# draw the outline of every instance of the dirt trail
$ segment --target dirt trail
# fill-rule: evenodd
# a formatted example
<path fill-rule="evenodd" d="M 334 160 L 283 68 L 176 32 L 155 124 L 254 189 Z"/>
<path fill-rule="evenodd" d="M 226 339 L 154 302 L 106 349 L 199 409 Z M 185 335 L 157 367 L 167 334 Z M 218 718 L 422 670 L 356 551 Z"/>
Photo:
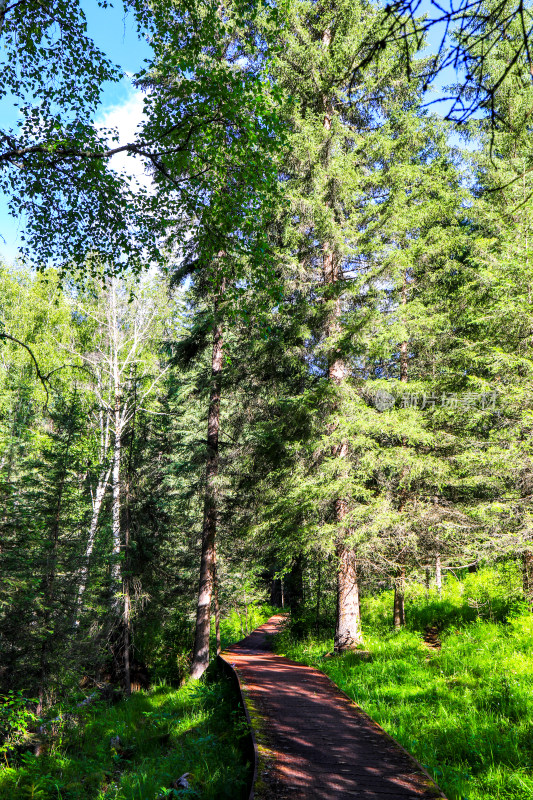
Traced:
<path fill-rule="evenodd" d="M 441 643 L 439 635 L 439 630 L 437 626 L 433 625 L 428 625 L 425 629 L 425 633 L 423 639 L 425 645 L 430 649 L 437 650 L 441 650 Z"/>
<path fill-rule="evenodd" d="M 358 707 L 353 703 L 323 674 L 319 671 L 274 654 L 270 646 L 271 635 L 278 632 L 284 620 L 283 616 L 274 616 L 266 623 L 222 655 L 237 670 L 248 705 L 253 706 L 252 717 L 254 727 L 259 728 L 259 741 L 270 753 L 267 759 L 261 757 L 255 800 L 354 800 L 401 800 L 444 797 L 416 762 Z"/>

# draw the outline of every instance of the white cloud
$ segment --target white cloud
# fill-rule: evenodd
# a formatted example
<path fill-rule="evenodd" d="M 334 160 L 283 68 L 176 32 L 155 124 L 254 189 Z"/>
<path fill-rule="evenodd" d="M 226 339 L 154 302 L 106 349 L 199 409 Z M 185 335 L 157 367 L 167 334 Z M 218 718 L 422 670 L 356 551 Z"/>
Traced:
<path fill-rule="evenodd" d="M 96 123 L 96 128 L 113 128 L 119 136 L 119 146 L 135 141 L 139 133 L 138 127 L 143 120 L 143 92 L 131 90 L 129 97 L 121 103 L 106 108 L 99 116 Z M 148 189 L 152 184 L 151 177 L 145 173 L 145 161 L 141 157 L 121 153 L 113 157 L 110 163 L 113 168 L 119 172 L 124 171 L 140 184 Z M 112 148 L 117 146 L 117 142 L 110 141 L 109 144 Z"/>
<path fill-rule="evenodd" d="M 124 102 L 104 107 L 99 114 L 95 124 L 97 128 L 114 128 L 119 136 L 119 144 L 123 145 L 134 141 L 139 133 L 137 129 L 143 118 L 143 93 L 131 88 Z M 9 215 L 7 207 L 8 197 L 0 192 L 0 262 L 14 263 L 19 254 L 20 238 L 19 234 L 25 227 L 25 220 L 21 218 L 15 219 Z M 151 177 L 145 173 L 145 161 L 137 156 L 129 156 L 125 154 L 120 154 L 112 158 L 110 165 L 118 172 L 123 171 L 138 183 L 148 189 L 153 186 Z M 110 146 L 116 146 L 116 142 L 109 141 Z"/>

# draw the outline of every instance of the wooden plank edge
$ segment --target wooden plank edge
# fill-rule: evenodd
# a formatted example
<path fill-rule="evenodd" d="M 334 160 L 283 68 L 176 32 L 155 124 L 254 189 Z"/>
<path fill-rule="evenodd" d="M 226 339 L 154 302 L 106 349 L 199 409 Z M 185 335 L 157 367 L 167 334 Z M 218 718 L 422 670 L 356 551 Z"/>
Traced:
<path fill-rule="evenodd" d="M 249 737 L 248 748 L 253 764 L 253 772 L 249 789 L 248 800 L 253 800 L 255 793 L 255 788 L 257 780 L 259 756 L 257 741 L 241 683 L 238 673 L 230 662 L 224 656 L 219 654 L 217 660 L 222 669 L 230 678 L 233 681 L 239 695 L 240 699 L 248 725 Z"/>

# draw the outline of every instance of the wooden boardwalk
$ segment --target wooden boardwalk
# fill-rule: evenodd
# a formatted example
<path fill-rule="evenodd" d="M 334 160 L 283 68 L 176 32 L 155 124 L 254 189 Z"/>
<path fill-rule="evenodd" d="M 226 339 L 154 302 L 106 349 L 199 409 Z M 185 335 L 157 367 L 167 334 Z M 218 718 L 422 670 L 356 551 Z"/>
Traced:
<path fill-rule="evenodd" d="M 256 800 L 375 800 L 414 800 L 445 797 L 419 764 L 358 707 L 353 703 L 322 672 L 274 654 L 269 645 L 270 634 L 276 634 L 283 622 L 283 616 L 275 616 L 245 639 L 221 655 L 237 672 L 260 745 L 260 757 L 255 789 Z"/>

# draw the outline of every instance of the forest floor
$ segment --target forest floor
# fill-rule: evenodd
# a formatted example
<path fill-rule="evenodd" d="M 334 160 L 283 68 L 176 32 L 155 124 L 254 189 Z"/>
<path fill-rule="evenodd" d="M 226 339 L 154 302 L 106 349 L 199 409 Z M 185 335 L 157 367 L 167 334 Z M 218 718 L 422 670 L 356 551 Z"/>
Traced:
<path fill-rule="evenodd" d="M 275 652 L 322 670 L 408 751 L 432 774 L 449 800 L 532 800 L 533 788 L 533 615 L 513 600 L 515 576 L 489 568 L 460 581 L 449 578 L 440 597 L 433 591 L 427 599 L 423 587 L 412 587 L 406 601 L 407 629 L 391 630 L 393 593 L 388 591 L 362 599 L 365 648 L 372 656 L 365 661 L 355 653 L 325 657 L 334 647 L 325 621 L 318 636 L 314 623 L 288 626 L 275 640 Z"/>
<path fill-rule="evenodd" d="M 178 689 L 161 686 L 146 692 L 139 692 L 113 706 L 101 701 L 94 703 L 78 712 L 75 726 L 69 725 L 68 716 L 56 723 L 42 754 L 37 756 L 28 751 L 7 761 L 0 770 L 0 800 L 151 800 L 168 797 L 239 800 L 247 795 L 248 769 L 239 740 L 247 731 L 245 717 L 238 705 L 235 688 L 228 678 L 217 675 L 209 680 L 189 683 Z M 170 787 L 185 774 L 189 787 L 172 792 Z"/>
<path fill-rule="evenodd" d="M 0 746 L 0 800 L 154 800 L 175 797 L 202 800 L 238 800 L 247 797 L 251 774 L 243 740 L 248 734 L 248 727 L 234 683 L 219 672 L 213 664 L 201 681 L 188 681 L 178 688 L 165 682 L 165 665 L 154 664 L 150 667 L 157 679 L 151 690 L 138 692 L 113 705 L 102 700 L 79 707 L 83 695 L 74 691 L 71 698 L 49 708 L 44 719 L 50 733 L 43 738 L 40 755 L 34 754 L 34 736 L 29 730 L 19 730 L 19 745 L 4 753 Z M 251 605 L 244 617 L 233 612 L 221 622 L 222 645 L 227 647 L 274 613 L 273 607 Z M 174 652 L 180 664 L 186 657 L 185 652 Z M 185 774 L 186 778 L 176 790 L 171 786 Z"/>
<path fill-rule="evenodd" d="M 149 665 L 156 682 L 150 690 L 137 692 L 115 704 L 99 700 L 80 707 L 84 694 L 73 690 L 71 697 L 49 708 L 39 724 L 44 723 L 50 733 L 36 738 L 42 742 L 39 755 L 35 754 L 35 724 L 21 726 L 16 738 L 19 744 L 5 752 L 0 740 L 0 800 L 162 800 L 168 798 L 194 798 L 198 800 L 240 800 L 247 797 L 251 776 L 244 739 L 248 734 L 248 727 L 234 683 L 212 665 L 201 681 L 189 681 L 178 687 L 168 683 L 165 674 L 175 675 L 177 667 L 155 662 Z M 222 645 L 227 646 L 241 639 L 249 631 L 266 620 L 276 610 L 267 605 L 249 605 L 244 616 L 232 611 L 221 623 Z M 173 651 L 174 660 L 181 664 L 187 660 L 187 652 Z M 0 732 L 5 728 L 7 705 L 0 708 Z M 185 775 L 186 779 L 175 789 L 171 785 Z M 212 651 L 216 647 L 213 632 Z"/>
<path fill-rule="evenodd" d="M 377 725 L 345 696 L 322 672 L 273 654 L 270 639 L 284 626 L 285 618 L 279 614 L 223 654 L 225 659 L 235 667 L 243 686 L 247 703 L 251 703 L 253 715 L 263 747 L 268 748 L 268 758 L 260 766 L 256 796 L 277 800 L 288 797 L 292 800 L 340 800 L 357 797 L 361 800 L 411 800 L 443 796 L 429 778 L 405 751 L 401 748 Z"/>

